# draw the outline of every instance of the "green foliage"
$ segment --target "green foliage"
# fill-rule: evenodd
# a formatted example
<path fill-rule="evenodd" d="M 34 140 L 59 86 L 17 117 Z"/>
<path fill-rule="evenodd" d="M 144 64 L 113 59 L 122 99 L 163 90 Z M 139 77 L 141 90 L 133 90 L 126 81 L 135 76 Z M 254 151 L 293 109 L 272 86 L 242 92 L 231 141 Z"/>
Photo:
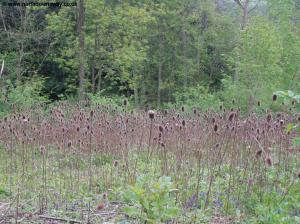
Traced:
<path fill-rule="evenodd" d="M 174 192 L 178 189 L 175 189 L 170 177 L 163 176 L 158 179 L 152 177 L 148 175 L 139 176 L 134 186 L 129 186 L 128 189 L 123 192 L 123 196 L 125 201 L 131 205 L 124 208 L 124 212 L 131 217 L 138 218 L 141 220 L 147 221 L 147 223 L 159 223 L 164 222 L 170 220 L 174 218 L 178 215 L 179 209 L 176 204 Z"/>
<path fill-rule="evenodd" d="M 20 108 L 25 109 L 45 104 L 45 103 L 49 102 L 46 96 L 42 94 L 43 86 L 44 79 L 37 77 L 33 77 L 33 78 L 26 80 L 22 83 L 17 85 L 16 87 L 11 87 L 13 88 L 9 91 L 8 98 L 8 102 L 15 105 Z"/>
<path fill-rule="evenodd" d="M 124 100 L 126 100 L 126 98 L 125 97 L 121 97 L 116 95 L 114 96 L 110 96 L 110 97 L 103 94 L 103 91 L 102 91 L 95 94 L 89 93 L 87 95 L 90 100 L 92 106 L 94 107 L 98 105 L 105 106 L 111 106 L 115 108 L 121 109 L 122 105 L 123 107 Z M 128 106 L 130 106 L 129 104 Z"/>
<path fill-rule="evenodd" d="M 136 1 L 126 0 L 122 1 L 86 0 L 84 7 L 84 49 L 85 91 L 94 94 L 98 92 L 106 96 L 112 94 L 134 98 L 134 106 L 173 104 L 186 104 L 192 107 L 192 99 L 196 100 L 195 106 L 204 109 L 214 107 L 222 100 L 227 108 L 233 107 L 230 102 L 234 99 L 238 100 L 242 113 L 262 111 L 269 107 L 276 110 L 280 108 L 270 102 L 269 97 L 276 89 L 288 89 L 295 91 L 299 89 L 300 49 L 299 9 L 297 0 L 278 1 L 274 0 L 263 1 L 247 15 L 247 23 L 243 30 L 239 29 L 240 16 L 237 4 L 233 1 L 183 0 L 168 0 L 154 1 L 146 0 Z M 16 7 L 4 7 L 2 18 L 4 26 L 0 27 L 0 59 L 5 58 L 5 73 L 1 78 L 2 83 L 11 82 L 15 86 L 23 82 L 23 77 L 33 77 L 33 74 L 47 74 L 43 90 L 44 94 L 54 100 L 73 97 L 78 93 L 79 45 L 78 40 L 76 7 L 51 8 L 45 7 L 29 7 L 23 20 L 20 19 L 21 14 Z M 260 108 L 254 107 L 258 100 L 262 103 Z M 250 8 L 256 3 L 249 1 Z"/>
<path fill-rule="evenodd" d="M 292 104 L 299 104 L 300 102 L 300 95 L 296 95 L 293 91 L 289 90 L 285 91 L 276 91 L 274 94 L 283 99 L 283 102 L 285 106 L 286 110 L 286 111 L 291 112 L 288 109 L 289 106 L 291 109 Z M 286 131 L 289 132 L 293 130 L 296 130 L 297 133 L 300 134 L 300 126 L 299 124 L 295 124 L 289 123 L 286 127 Z M 293 144 L 295 147 L 299 147 L 300 145 L 300 137 L 295 137 L 293 140 Z M 296 105 L 298 108 L 295 108 L 299 110 L 299 106 L 300 105 Z"/>
<path fill-rule="evenodd" d="M 2 102 L 1 107 L 1 111 L 3 115 L 13 107 L 17 109 L 24 110 L 31 108 L 35 108 L 41 105 L 43 105 L 49 102 L 49 100 L 47 96 L 43 94 L 43 87 L 44 79 L 42 78 L 37 77 L 33 77 L 29 79 L 27 79 L 23 82 L 22 83 L 18 82 L 16 86 L 15 86 L 8 80 L 6 84 L 8 89 L 8 93 L 1 92 L 1 98 L 6 100 Z"/>
<path fill-rule="evenodd" d="M 258 192 L 252 192 L 252 194 L 246 202 L 246 206 L 250 206 L 254 213 L 252 218 L 248 219 L 249 223 L 273 224 L 288 224 L 299 223 L 300 219 L 299 217 L 300 211 L 300 183 L 298 182 L 292 185 L 291 189 L 284 189 L 288 192 L 276 192 L 275 189 L 271 191 L 264 193 L 261 200 L 259 194 L 255 194 Z"/>
<path fill-rule="evenodd" d="M 284 99 L 284 103 L 289 104 L 291 104 L 293 100 L 294 101 L 300 103 L 300 95 L 295 95 L 295 93 L 293 91 L 289 90 L 286 91 L 277 91 L 273 93 L 277 95 L 277 96 L 282 97 Z"/>
<path fill-rule="evenodd" d="M 187 107 L 187 109 L 192 110 L 193 108 L 197 108 L 203 111 L 207 110 L 208 109 L 217 109 L 221 103 L 219 99 L 213 94 L 208 92 L 208 88 L 204 87 L 205 86 L 197 85 L 199 86 L 189 88 L 184 92 L 176 92 L 174 95 L 175 101 L 178 106 L 182 106 L 183 105 Z M 165 106 L 170 107 L 174 106 L 170 103 Z"/>

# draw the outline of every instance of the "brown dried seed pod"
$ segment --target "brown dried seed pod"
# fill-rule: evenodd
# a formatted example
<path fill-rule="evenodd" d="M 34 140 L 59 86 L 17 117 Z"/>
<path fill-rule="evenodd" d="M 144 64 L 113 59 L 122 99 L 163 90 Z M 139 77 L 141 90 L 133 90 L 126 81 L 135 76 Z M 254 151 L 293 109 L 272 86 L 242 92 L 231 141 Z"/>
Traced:
<path fill-rule="evenodd" d="M 272 161 L 270 157 L 267 157 L 265 161 L 268 166 L 272 166 Z"/>
<path fill-rule="evenodd" d="M 107 199 L 108 195 L 107 191 L 106 193 L 105 191 L 102 196 L 104 200 Z"/>
<path fill-rule="evenodd" d="M 119 166 L 118 165 L 118 161 L 116 160 L 114 160 L 113 165 L 115 167 Z"/>
<path fill-rule="evenodd" d="M 233 112 L 232 111 L 229 115 L 228 120 L 231 122 L 235 116 L 235 113 Z"/>
<path fill-rule="evenodd" d="M 275 94 L 273 94 L 272 100 L 275 101 L 277 100 L 277 95 Z"/>
<path fill-rule="evenodd" d="M 164 128 L 160 125 L 159 127 L 159 131 L 162 132 L 163 132 Z"/>
<path fill-rule="evenodd" d="M 40 146 L 40 153 L 42 154 L 46 153 L 44 152 L 46 151 L 45 146 Z"/>
<path fill-rule="evenodd" d="M 218 125 L 216 123 L 214 126 L 214 131 L 217 132 L 218 130 Z"/>
<path fill-rule="evenodd" d="M 271 121 L 272 117 L 273 116 L 269 113 L 267 116 L 267 122 L 269 123 Z"/>
<path fill-rule="evenodd" d="M 148 113 L 148 115 L 151 120 L 154 119 L 155 113 L 155 111 L 151 110 L 149 110 Z"/>
<path fill-rule="evenodd" d="M 263 151 L 262 150 L 258 150 L 256 153 L 255 157 L 258 159 L 262 154 Z"/>

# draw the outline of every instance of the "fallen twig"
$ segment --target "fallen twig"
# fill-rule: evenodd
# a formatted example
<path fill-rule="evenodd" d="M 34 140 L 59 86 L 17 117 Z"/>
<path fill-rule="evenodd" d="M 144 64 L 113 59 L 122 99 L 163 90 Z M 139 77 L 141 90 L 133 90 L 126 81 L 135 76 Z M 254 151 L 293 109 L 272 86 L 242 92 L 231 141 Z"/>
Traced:
<path fill-rule="evenodd" d="M 81 221 L 69 219 L 54 217 L 42 215 L 39 215 L 40 218 L 53 220 L 66 222 L 69 223 L 82 223 Z"/>

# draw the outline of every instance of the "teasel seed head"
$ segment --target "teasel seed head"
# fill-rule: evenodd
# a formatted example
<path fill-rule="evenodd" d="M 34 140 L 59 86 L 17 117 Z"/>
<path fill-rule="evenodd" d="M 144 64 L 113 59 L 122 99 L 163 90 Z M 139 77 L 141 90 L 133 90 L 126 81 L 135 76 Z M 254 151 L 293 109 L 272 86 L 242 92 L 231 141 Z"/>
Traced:
<path fill-rule="evenodd" d="M 67 145 L 69 149 L 70 147 L 71 149 L 72 144 L 71 140 L 69 140 Z"/>
<path fill-rule="evenodd" d="M 159 126 L 159 131 L 163 133 L 164 129 L 162 126 Z"/>
<path fill-rule="evenodd" d="M 228 120 L 231 122 L 235 116 L 235 113 L 233 112 L 232 111 L 229 115 Z"/>
<path fill-rule="evenodd" d="M 185 110 L 184 106 L 183 105 L 181 109 L 183 113 Z"/>
<path fill-rule="evenodd" d="M 268 166 L 272 166 L 272 161 L 270 157 L 267 157 L 265 161 Z"/>
<path fill-rule="evenodd" d="M 260 108 L 261 105 L 261 102 L 259 101 L 258 100 L 257 104 Z"/>
<path fill-rule="evenodd" d="M 127 99 L 124 99 L 123 104 L 125 107 L 126 107 L 128 103 Z"/>
<path fill-rule="evenodd" d="M 273 94 L 272 100 L 275 101 L 277 100 L 277 95 L 275 94 Z"/>
<path fill-rule="evenodd" d="M 45 147 L 46 146 L 41 145 L 40 148 L 40 153 L 43 154 L 44 154 L 46 150 Z"/>
<path fill-rule="evenodd" d="M 108 193 L 106 192 L 104 192 L 102 196 L 104 200 L 106 200 L 108 196 Z"/>
<path fill-rule="evenodd" d="M 155 113 L 155 111 L 151 110 L 149 110 L 148 113 L 149 117 L 151 120 L 154 119 Z"/>
<path fill-rule="evenodd" d="M 113 165 L 115 167 L 119 166 L 118 165 L 118 160 L 114 160 Z"/>
<path fill-rule="evenodd" d="M 281 126 L 284 124 L 284 120 L 281 119 L 279 122 Z"/>
<path fill-rule="evenodd" d="M 267 116 L 267 122 L 269 123 L 271 121 L 272 117 L 273 116 L 269 113 Z"/>
<path fill-rule="evenodd" d="M 218 130 L 218 125 L 216 123 L 214 126 L 214 131 L 217 132 Z"/>
<path fill-rule="evenodd" d="M 255 157 L 258 159 L 262 154 L 263 151 L 262 150 L 258 150 L 256 153 Z"/>

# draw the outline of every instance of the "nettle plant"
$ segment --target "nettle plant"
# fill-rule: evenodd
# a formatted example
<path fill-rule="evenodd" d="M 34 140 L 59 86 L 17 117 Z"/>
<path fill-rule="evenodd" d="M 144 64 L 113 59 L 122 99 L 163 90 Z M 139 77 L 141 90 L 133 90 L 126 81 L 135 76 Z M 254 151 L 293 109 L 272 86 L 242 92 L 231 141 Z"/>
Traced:
<path fill-rule="evenodd" d="M 171 180 L 171 177 L 163 176 L 158 179 L 154 178 L 149 175 L 145 175 L 138 177 L 136 182 L 133 186 L 129 186 L 129 188 L 122 193 L 124 200 L 129 204 L 124 208 L 124 212 L 130 217 L 145 221 L 147 223 L 158 223 L 165 222 L 177 217 L 179 213 L 179 209 L 176 203 L 176 199 L 175 194 L 178 190 L 174 188 L 174 185 Z"/>
<path fill-rule="evenodd" d="M 274 93 L 273 98 L 278 96 L 279 97 L 283 98 L 283 101 L 284 105 L 295 105 L 295 103 L 299 103 L 300 101 L 300 95 L 296 95 L 293 91 L 289 90 L 285 91 L 278 91 Z M 292 123 L 288 123 L 286 129 L 287 132 L 292 132 L 290 131 L 294 130 L 298 133 L 300 133 L 300 127 L 299 123 Z M 300 137 L 294 137 L 293 140 L 293 145 L 297 147 L 300 146 Z M 300 113 L 298 117 L 298 122 L 300 121 Z"/>

